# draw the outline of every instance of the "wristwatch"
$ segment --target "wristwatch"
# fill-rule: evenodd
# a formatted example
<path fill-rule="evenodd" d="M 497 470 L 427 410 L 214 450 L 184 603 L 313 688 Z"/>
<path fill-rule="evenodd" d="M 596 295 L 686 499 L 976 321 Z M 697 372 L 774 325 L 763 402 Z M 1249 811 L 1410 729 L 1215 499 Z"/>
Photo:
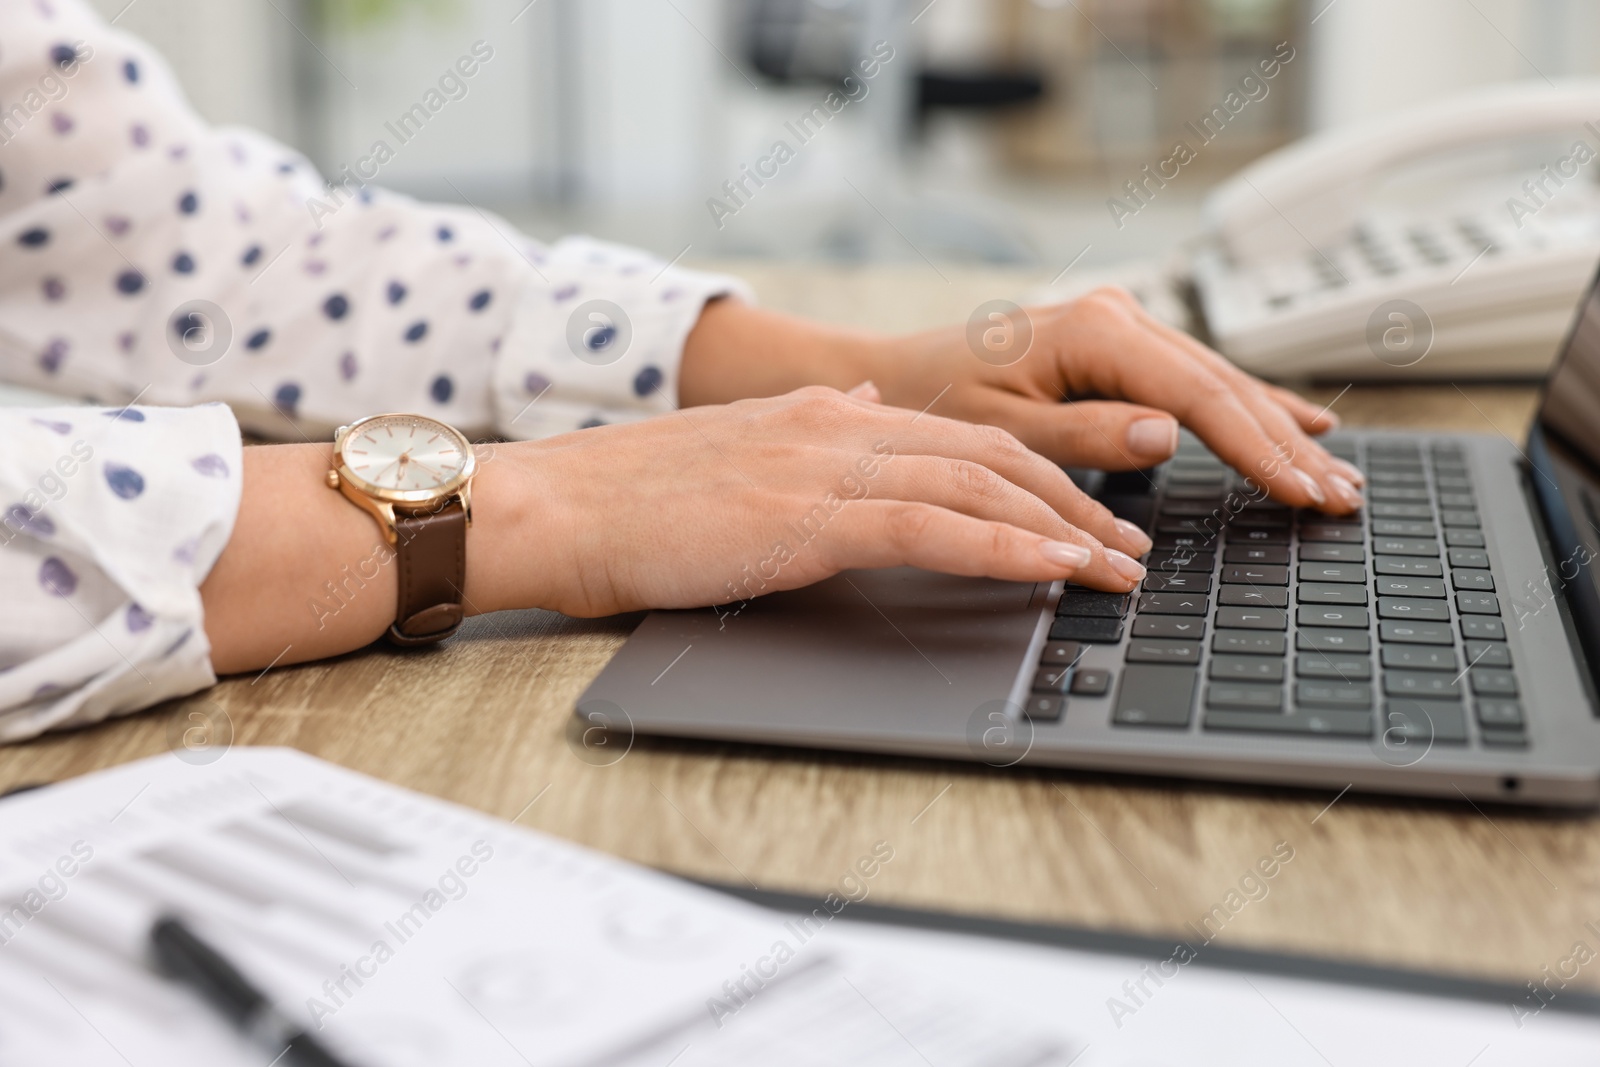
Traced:
<path fill-rule="evenodd" d="M 398 413 L 368 416 L 335 431 L 333 466 L 326 474 L 327 483 L 376 519 L 388 543 L 395 548 L 398 565 L 398 594 L 396 620 L 387 633 L 391 642 L 403 646 L 427 645 L 450 636 L 458 629 L 464 614 L 462 605 L 465 576 L 466 529 L 471 525 L 471 485 L 475 472 L 475 455 L 466 437 L 452 427 L 422 415 Z"/>

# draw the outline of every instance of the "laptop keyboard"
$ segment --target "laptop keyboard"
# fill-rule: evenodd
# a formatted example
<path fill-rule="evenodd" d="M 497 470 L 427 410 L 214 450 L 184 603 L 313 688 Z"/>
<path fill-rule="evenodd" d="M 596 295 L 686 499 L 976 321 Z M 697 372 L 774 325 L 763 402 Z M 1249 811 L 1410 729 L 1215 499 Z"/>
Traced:
<path fill-rule="evenodd" d="M 1075 695 L 1115 695 L 1111 722 L 1124 729 L 1192 729 L 1196 716 L 1202 731 L 1379 740 L 1399 750 L 1413 743 L 1526 747 L 1525 718 L 1469 470 L 1459 443 L 1332 439 L 1328 449 L 1367 473 L 1366 507 L 1357 515 L 1333 517 L 1269 501 L 1187 435 L 1175 458 L 1156 471 L 1110 474 L 1100 497 L 1113 512 L 1144 527 L 1154 539 L 1146 580 L 1131 596 L 1068 586 L 1061 597 L 1026 712 L 1034 720 L 1059 721 Z M 1121 670 L 1087 669 L 1079 663 L 1087 644 L 1121 642 L 1129 637 Z"/>

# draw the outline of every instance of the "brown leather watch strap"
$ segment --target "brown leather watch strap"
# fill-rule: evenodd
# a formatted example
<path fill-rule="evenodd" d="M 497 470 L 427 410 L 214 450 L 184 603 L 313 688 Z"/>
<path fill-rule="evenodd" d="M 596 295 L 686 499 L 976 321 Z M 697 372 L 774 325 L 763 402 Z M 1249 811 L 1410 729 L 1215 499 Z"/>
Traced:
<path fill-rule="evenodd" d="M 465 574 L 466 515 L 460 499 L 453 500 L 440 511 L 408 516 L 396 515 L 398 571 L 398 596 L 396 620 L 388 632 L 389 639 L 399 646 L 427 645 L 450 636 L 458 629 L 465 614 L 461 605 Z"/>

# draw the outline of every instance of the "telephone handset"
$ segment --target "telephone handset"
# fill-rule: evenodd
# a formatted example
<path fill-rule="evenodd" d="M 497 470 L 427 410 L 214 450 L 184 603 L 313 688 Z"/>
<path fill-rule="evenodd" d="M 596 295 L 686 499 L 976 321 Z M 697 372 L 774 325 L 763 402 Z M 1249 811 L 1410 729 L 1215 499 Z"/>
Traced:
<path fill-rule="evenodd" d="M 1205 235 L 1188 265 L 1208 340 L 1246 369 L 1275 378 L 1318 377 L 1543 376 L 1600 254 L 1600 79 L 1551 86 L 1539 83 L 1498 87 L 1318 135 L 1263 157 L 1214 191 L 1204 205 Z M 1436 184 L 1406 206 L 1377 202 L 1377 186 L 1403 168 L 1516 138 L 1557 134 L 1576 138 L 1539 165 L 1468 183 L 1453 175 L 1445 180 L 1455 195 L 1439 195 Z"/>

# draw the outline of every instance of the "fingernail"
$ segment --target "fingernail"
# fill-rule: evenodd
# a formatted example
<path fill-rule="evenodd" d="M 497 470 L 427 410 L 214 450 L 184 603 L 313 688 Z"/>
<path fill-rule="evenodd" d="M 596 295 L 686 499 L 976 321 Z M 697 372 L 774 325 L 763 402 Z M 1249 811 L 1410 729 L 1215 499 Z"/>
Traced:
<path fill-rule="evenodd" d="M 878 388 L 873 381 L 867 380 L 850 389 L 846 395 L 853 397 L 875 401 L 881 397 Z"/>
<path fill-rule="evenodd" d="M 1120 519 L 1114 519 L 1114 525 L 1125 541 L 1137 548 L 1137 555 L 1143 555 L 1151 549 L 1153 543 L 1150 537 L 1139 527 L 1128 520 Z"/>
<path fill-rule="evenodd" d="M 1326 423 L 1330 429 L 1336 429 L 1342 424 L 1342 420 L 1338 415 L 1331 411 L 1325 410 L 1320 414 L 1320 420 Z"/>
<path fill-rule="evenodd" d="M 1178 423 L 1171 418 L 1149 417 L 1134 421 L 1128 428 L 1125 440 L 1130 451 L 1142 457 L 1167 457 L 1175 453 L 1178 443 Z"/>
<path fill-rule="evenodd" d="M 1087 548 L 1073 543 L 1054 541 L 1044 541 L 1039 544 L 1039 552 L 1046 560 L 1054 564 L 1069 566 L 1075 569 L 1085 566 L 1090 562 L 1092 552 Z"/>
<path fill-rule="evenodd" d="M 1326 503 L 1326 493 L 1320 484 L 1312 477 L 1304 471 L 1295 468 L 1294 473 L 1302 486 L 1316 505 L 1320 506 Z"/>
<path fill-rule="evenodd" d="M 1127 581 L 1136 582 L 1142 579 L 1146 573 L 1146 568 L 1133 558 L 1117 550 L 1108 548 L 1103 551 L 1104 555 L 1112 569 Z"/>
<path fill-rule="evenodd" d="M 1331 461 L 1333 466 L 1349 481 L 1356 486 L 1366 485 L 1366 477 L 1360 469 L 1349 463 L 1334 457 Z"/>
<path fill-rule="evenodd" d="M 1329 481 L 1337 497 L 1348 507 L 1353 510 L 1361 507 L 1363 502 L 1362 494 L 1350 481 L 1338 474 L 1329 475 Z"/>

